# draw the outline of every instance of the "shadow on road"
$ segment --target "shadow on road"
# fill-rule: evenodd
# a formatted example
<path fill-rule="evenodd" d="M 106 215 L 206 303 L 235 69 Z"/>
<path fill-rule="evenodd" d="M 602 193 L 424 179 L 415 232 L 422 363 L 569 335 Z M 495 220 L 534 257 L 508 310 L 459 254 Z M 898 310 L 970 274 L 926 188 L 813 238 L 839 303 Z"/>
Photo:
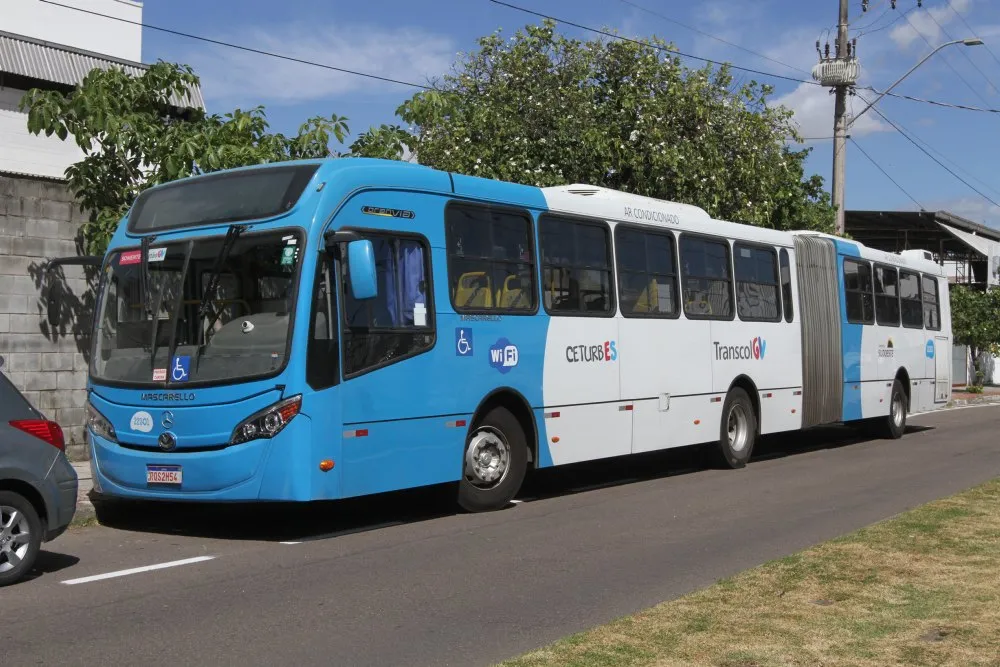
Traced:
<path fill-rule="evenodd" d="M 80 560 L 78 557 L 61 553 L 48 551 L 43 549 L 39 552 L 34 565 L 27 575 L 22 581 L 25 582 L 42 576 L 48 574 L 52 574 L 76 565 Z"/>
<path fill-rule="evenodd" d="M 105 500 L 97 497 L 94 502 L 98 519 L 102 525 L 122 530 L 238 540 L 280 541 L 314 541 L 391 526 L 437 519 L 460 512 L 454 502 L 455 486 L 451 484 L 376 495 L 365 498 L 297 504 L 282 503 L 196 504 L 187 503 Z M 536 501 L 638 482 L 706 471 L 713 467 L 703 446 L 692 446 L 645 454 L 613 458 L 532 472 L 526 479 L 519 496 L 523 501 Z M 876 441 L 859 429 L 844 425 L 766 436 L 757 441 L 750 465 L 827 449 L 837 449 Z M 906 434 L 924 431 L 931 427 L 909 425 Z"/>

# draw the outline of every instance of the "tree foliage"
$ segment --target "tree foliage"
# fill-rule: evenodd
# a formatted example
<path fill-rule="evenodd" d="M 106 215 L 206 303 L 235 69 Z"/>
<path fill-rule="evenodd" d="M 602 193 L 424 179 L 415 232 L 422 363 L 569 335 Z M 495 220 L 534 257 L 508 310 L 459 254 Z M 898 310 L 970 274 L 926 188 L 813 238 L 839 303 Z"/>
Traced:
<path fill-rule="evenodd" d="M 984 353 L 994 355 L 1000 354 L 1000 290 L 996 289 L 985 291 L 975 289 L 962 285 L 954 285 L 950 291 L 952 332 L 955 344 L 969 346 L 975 368 L 974 386 L 981 386 L 983 382 L 983 373 L 981 367 L 981 357 Z"/>
<path fill-rule="evenodd" d="M 349 130 L 346 119 L 335 114 L 328 117 L 317 116 L 303 123 L 294 137 L 270 132 L 263 107 L 209 115 L 199 109 L 186 109 L 179 113 L 171 104 L 172 95 L 182 95 L 199 80 L 189 67 L 161 62 L 153 65 L 140 76 L 132 76 L 118 68 L 92 70 L 73 92 L 30 90 L 21 100 L 21 109 L 28 112 L 28 130 L 34 134 L 56 135 L 65 141 L 71 135 L 86 156 L 65 171 L 80 207 L 91 216 L 83 231 L 88 253 L 101 254 L 123 215 L 140 192 L 151 186 L 200 172 L 292 159 L 336 156 L 329 146 L 333 139 L 342 144 Z"/>
<path fill-rule="evenodd" d="M 498 32 L 480 39 L 478 52 L 465 56 L 433 90 L 415 94 L 396 111 L 414 134 L 407 139 L 400 128 L 384 127 L 374 133 L 379 141 L 404 142 L 414 150 L 420 163 L 437 168 L 533 185 L 548 186 L 579 182 L 701 206 L 715 217 L 780 229 L 833 229 L 833 211 L 819 175 L 804 177 L 803 163 L 809 150 L 791 150 L 786 140 L 799 140 L 788 109 L 767 104 L 772 88 L 752 82 L 736 85 L 727 67 L 691 70 L 669 53 L 669 45 L 656 38 L 641 43 L 612 40 L 580 41 L 559 36 L 550 22 L 528 27 L 506 42 Z"/>

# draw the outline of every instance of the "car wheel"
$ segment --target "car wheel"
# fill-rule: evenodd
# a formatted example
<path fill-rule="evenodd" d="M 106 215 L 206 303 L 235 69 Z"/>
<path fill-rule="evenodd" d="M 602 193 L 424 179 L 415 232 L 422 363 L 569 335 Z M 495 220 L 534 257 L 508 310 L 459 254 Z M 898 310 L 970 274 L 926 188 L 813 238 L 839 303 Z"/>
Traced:
<path fill-rule="evenodd" d="M 42 541 L 42 523 L 32 504 L 20 494 L 9 491 L 0 491 L 0 587 L 19 582 L 33 566 L 38 554 Z"/>

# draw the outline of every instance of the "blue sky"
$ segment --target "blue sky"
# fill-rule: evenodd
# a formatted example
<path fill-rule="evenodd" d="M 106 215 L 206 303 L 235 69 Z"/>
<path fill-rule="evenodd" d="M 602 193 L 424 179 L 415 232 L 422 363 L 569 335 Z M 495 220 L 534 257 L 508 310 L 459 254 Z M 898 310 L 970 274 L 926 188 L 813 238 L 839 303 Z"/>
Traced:
<path fill-rule="evenodd" d="M 483 0 L 367 0 L 363 2 L 234 0 L 145 2 L 143 22 L 420 84 L 449 70 L 460 52 L 474 50 L 476 38 L 501 28 L 505 36 L 538 18 Z M 655 34 L 674 43 L 681 51 L 806 80 L 817 59 L 815 41 L 835 40 L 836 0 L 704 0 L 629 0 L 641 6 L 784 63 L 780 65 L 669 22 L 620 0 L 511 0 L 515 4 L 593 27 L 609 26 L 632 38 Z M 162 59 L 188 63 L 200 74 L 210 112 L 264 104 L 274 129 L 291 133 L 310 115 L 335 113 L 347 116 L 353 134 L 375 124 L 397 122 L 394 111 L 413 89 L 184 39 L 144 28 L 143 61 Z M 868 13 L 861 12 L 861 0 L 851 0 L 851 35 L 857 36 L 862 75 L 859 85 L 884 89 L 934 46 L 948 40 L 977 35 L 1000 57 L 1000 3 L 983 0 L 923 0 L 923 8 L 915 8 L 917 0 L 897 0 L 895 11 L 888 0 L 870 0 Z M 888 118 L 931 147 L 933 155 L 990 198 L 1000 203 L 1000 171 L 996 157 L 1000 144 L 1000 115 L 953 109 L 886 97 L 877 106 Z M 932 161 L 871 110 L 850 129 L 854 140 L 927 210 L 945 209 L 976 221 L 1000 226 L 1000 210 Z M 1000 62 L 984 47 L 951 46 L 936 55 L 893 91 L 900 94 L 956 104 L 1000 109 Z M 832 98 L 823 87 L 747 75 L 775 85 L 774 101 L 793 108 L 803 136 L 814 138 L 806 171 L 822 175 L 828 189 L 831 169 Z M 917 206 L 870 163 L 854 143 L 848 145 L 847 208 L 852 209 L 913 209 Z M 574 36 L 594 37 L 562 24 L 557 29 Z M 866 104 L 856 96 L 849 103 L 859 112 Z"/>

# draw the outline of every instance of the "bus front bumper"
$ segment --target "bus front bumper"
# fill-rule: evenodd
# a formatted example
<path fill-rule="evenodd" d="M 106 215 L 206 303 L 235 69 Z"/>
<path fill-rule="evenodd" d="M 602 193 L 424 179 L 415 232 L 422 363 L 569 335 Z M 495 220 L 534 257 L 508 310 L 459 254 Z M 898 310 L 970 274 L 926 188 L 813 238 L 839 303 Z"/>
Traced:
<path fill-rule="evenodd" d="M 308 416 L 300 414 L 274 438 L 254 440 L 212 451 L 186 452 L 161 452 L 128 448 L 95 435 L 88 430 L 94 491 L 102 496 L 152 500 L 218 502 L 309 500 L 314 495 L 310 485 L 310 476 L 297 468 L 307 457 L 301 451 L 310 440 Z"/>

